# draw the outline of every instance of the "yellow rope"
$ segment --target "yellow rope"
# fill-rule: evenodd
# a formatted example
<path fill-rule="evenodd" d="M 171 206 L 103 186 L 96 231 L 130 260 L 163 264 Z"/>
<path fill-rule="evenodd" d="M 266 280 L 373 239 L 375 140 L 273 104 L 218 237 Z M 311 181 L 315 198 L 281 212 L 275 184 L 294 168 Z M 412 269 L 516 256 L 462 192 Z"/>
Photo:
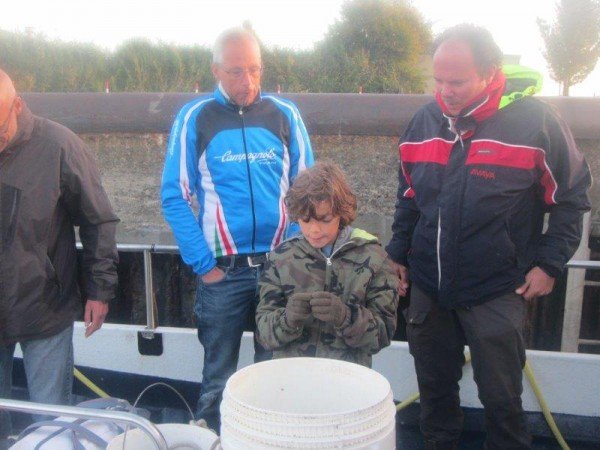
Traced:
<path fill-rule="evenodd" d="M 524 370 L 540 406 L 547 423 L 560 446 L 564 450 L 569 450 L 569 446 L 564 439 L 554 420 L 551 412 L 547 404 L 528 361 L 525 362 Z"/>
<path fill-rule="evenodd" d="M 397 412 L 403 409 L 404 409 L 414 402 L 420 398 L 420 396 L 419 392 L 416 392 L 400 403 L 396 405 L 396 410 Z M 471 359 L 470 353 L 466 353 L 465 356 L 465 364 L 470 363 Z"/>
<path fill-rule="evenodd" d="M 111 397 L 108 394 L 96 385 L 82 373 L 76 368 L 74 368 L 74 376 L 93 392 L 100 397 L 105 398 Z"/>
<path fill-rule="evenodd" d="M 528 361 L 526 361 L 524 368 L 524 372 L 532 388 L 545 419 L 560 447 L 564 450 L 570 450 L 559 429 L 554 420 L 551 412 L 547 404 Z M 400 411 L 419 399 L 420 395 L 418 392 L 413 394 L 403 401 L 396 405 L 396 410 Z M 470 354 L 465 354 L 465 364 L 470 362 L 471 358 Z"/>

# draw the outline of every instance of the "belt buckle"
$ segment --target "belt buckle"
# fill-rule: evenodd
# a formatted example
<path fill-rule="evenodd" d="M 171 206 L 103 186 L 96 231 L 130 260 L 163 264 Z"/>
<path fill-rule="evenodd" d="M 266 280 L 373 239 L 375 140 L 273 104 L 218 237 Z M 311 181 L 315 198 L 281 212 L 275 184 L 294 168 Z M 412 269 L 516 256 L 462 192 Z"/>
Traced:
<path fill-rule="evenodd" d="M 262 266 L 262 263 L 254 264 L 252 257 L 253 256 L 247 256 L 247 259 L 248 267 L 252 267 L 254 268 Z"/>

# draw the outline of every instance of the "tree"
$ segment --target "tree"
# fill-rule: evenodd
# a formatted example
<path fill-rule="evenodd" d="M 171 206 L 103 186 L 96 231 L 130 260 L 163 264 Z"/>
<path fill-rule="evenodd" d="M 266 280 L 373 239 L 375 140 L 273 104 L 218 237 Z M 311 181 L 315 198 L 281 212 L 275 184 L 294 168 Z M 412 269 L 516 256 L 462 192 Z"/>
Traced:
<path fill-rule="evenodd" d="M 422 68 L 422 59 L 431 40 L 431 32 L 418 11 L 411 6 L 404 0 L 350 0 L 343 4 L 341 12 L 341 19 L 331 27 L 324 40 L 317 46 L 317 50 L 323 75 L 320 79 L 323 84 L 319 90 L 333 92 L 356 92 L 358 86 L 362 86 L 365 92 L 376 92 L 413 93 L 424 92 L 425 78 Z"/>
<path fill-rule="evenodd" d="M 120 46 L 111 58 L 111 73 L 114 89 L 120 91 L 143 91 L 166 92 L 174 91 L 187 92 L 192 90 L 197 81 L 202 89 L 210 89 L 213 83 L 210 68 L 210 51 L 202 47 L 196 46 L 189 47 L 175 46 L 162 43 L 154 44 L 145 39 L 132 39 Z"/>
<path fill-rule="evenodd" d="M 593 70 L 600 55 L 600 2 L 596 0 L 560 0 L 556 7 L 556 18 L 554 23 L 550 24 L 538 18 L 538 26 L 546 47 L 544 54 L 551 72 L 551 77 L 562 85 L 562 95 L 569 96 L 569 87 L 584 80 Z"/>
<path fill-rule="evenodd" d="M 278 87 L 287 92 L 307 92 L 312 89 L 316 74 L 314 73 L 315 69 L 314 54 L 309 51 L 296 51 L 289 49 L 276 47 L 272 49 L 263 48 L 262 53 L 263 64 L 265 68 L 262 81 L 262 86 L 265 91 L 275 91 Z"/>
<path fill-rule="evenodd" d="M 105 54 L 94 45 L 47 40 L 43 35 L 31 33 L 17 33 L 0 30 L 0 67 L 9 73 L 19 91 L 36 91 L 40 92 L 59 91 L 69 92 L 78 91 L 100 91 L 106 72 L 106 61 Z"/>

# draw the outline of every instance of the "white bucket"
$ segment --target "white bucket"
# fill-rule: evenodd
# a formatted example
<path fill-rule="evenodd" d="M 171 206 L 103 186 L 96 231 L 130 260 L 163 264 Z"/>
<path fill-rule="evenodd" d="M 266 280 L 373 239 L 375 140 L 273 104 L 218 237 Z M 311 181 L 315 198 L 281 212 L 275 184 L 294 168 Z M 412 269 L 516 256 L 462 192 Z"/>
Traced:
<path fill-rule="evenodd" d="M 221 449 L 218 445 L 214 445 L 218 440 L 218 436 L 208 429 L 193 425 L 179 424 L 161 424 L 156 426 L 166 440 L 169 449 L 186 450 L 204 450 Z M 119 435 L 112 439 L 109 443 L 106 450 L 150 450 L 156 448 L 152 440 L 146 433 L 141 430 L 136 428 Z"/>
<path fill-rule="evenodd" d="M 221 405 L 221 443 L 223 450 L 318 449 L 380 450 L 395 450 L 395 407 L 389 382 L 380 374 L 368 368 L 355 364 L 331 359 L 313 358 L 287 358 L 258 363 L 242 369 L 230 377 L 225 388 Z"/>

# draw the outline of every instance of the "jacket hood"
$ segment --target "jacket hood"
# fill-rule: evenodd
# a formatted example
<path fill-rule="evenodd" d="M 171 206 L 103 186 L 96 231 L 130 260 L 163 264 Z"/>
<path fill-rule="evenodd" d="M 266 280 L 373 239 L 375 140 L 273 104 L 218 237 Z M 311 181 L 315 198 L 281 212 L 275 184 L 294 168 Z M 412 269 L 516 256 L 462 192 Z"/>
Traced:
<path fill-rule="evenodd" d="M 517 100 L 528 96 L 532 96 L 541 91 L 543 84 L 543 77 L 539 72 L 524 66 L 514 65 L 504 65 L 502 70 L 506 78 L 506 86 L 499 105 L 499 109 L 501 109 Z"/>
<path fill-rule="evenodd" d="M 451 131 L 466 139 L 472 135 L 478 124 L 492 116 L 499 110 L 522 98 L 533 95 L 541 90 L 542 82 L 542 77 L 539 72 L 523 66 L 515 65 L 505 65 L 496 74 L 484 91 L 476 96 L 458 115 L 454 116 L 450 114 L 439 93 L 436 93 L 436 101 L 449 122 Z"/>
<path fill-rule="evenodd" d="M 331 255 L 335 255 L 343 246 L 343 250 L 354 248 L 364 245 L 378 243 L 378 238 L 361 229 L 345 226 L 339 233 Z M 288 240 L 299 240 L 299 247 L 308 254 L 313 254 L 317 253 L 322 255 L 319 249 L 313 248 L 301 233 Z"/>

